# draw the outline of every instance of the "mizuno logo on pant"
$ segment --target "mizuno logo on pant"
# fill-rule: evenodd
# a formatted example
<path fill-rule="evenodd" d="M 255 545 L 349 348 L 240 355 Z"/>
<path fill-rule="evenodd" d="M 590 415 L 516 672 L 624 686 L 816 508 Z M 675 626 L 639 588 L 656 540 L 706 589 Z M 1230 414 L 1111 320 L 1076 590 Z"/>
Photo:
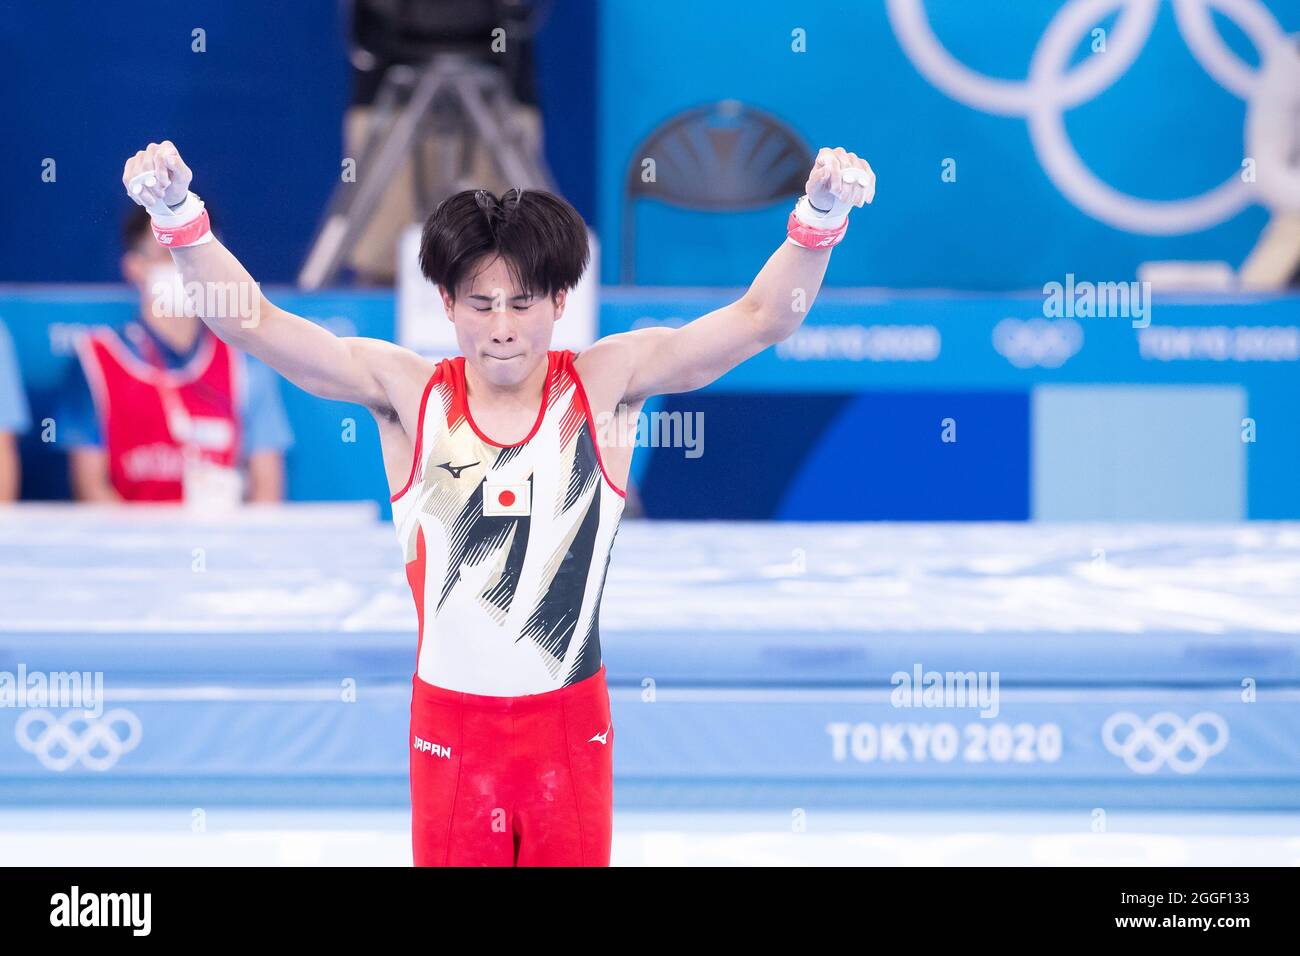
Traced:
<path fill-rule="evenodd" d="M 607 744 L 607 738 L 612 725 L 613 724 L 607 726 L 606 731 L 595 735 L 591 738 L 590 738 L 588 742 L 598 742 L 603 745 Z"/>

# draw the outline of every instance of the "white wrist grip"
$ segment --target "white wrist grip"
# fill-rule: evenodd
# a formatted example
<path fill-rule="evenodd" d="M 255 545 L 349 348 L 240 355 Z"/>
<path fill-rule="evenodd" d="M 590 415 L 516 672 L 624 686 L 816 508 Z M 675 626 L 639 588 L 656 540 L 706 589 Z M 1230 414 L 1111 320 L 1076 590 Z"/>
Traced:
<path fill-rule="evenodd" d="M 177 227 L 195 219 L 203 212 L 204 204 L 196 194 L 188 191 L 185 199 L 174 210 L 161 200 L 142 204 L 156 224 L 165 228 Z M 149 169 L 131 178 L 128 184 L 128 192 L 132 195 L 138 195 L 140 187 L 154 187 L 157 181 L 155 173 Z"/>
<path fill-rule="evenodd" d="M 836 200 L 829 211 L 825 212 L 816 209 L 805 194 L 797 203 L 794 212 L 795 217 L 804 225 L 821 230 L 832 230 L 837 229 L 846 221 L 849 204 Z"/>
<path fill-rule="evenodd" d="M 802 224 L 818 229 L 837 229 L 844 223 L 853 204 L 832 194 L 830 209 L 824 212 L 813 207 L 806 195 L 796 205 L 795 215 Z M 847 186 L 867 184 L 866 173 L 856 168 L 849 168 L 842 171 L 841 176 L 843 184 Z"/>

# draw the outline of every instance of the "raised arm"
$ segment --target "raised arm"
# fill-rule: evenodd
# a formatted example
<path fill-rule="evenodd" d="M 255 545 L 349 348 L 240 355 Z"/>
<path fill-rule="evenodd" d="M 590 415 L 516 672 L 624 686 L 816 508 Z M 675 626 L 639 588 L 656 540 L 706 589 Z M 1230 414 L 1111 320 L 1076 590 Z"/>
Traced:
<path fill-rule="evenodd" d="M 839 241 L 849 209 L 872 201 L 876 179 L 867 162 L 842 149 L 821 149 L 808 179 L 805 198 L 800 200 L 790 237 L 773 253 L 741 299 L 677 328 L 650 328 L 612 335 L 591 346 L 592 363 L 626 376 L 624 401 L 635 402 L 654 394 L 675 393 L 702 388 L 761 351 L 791 336 L 806 316 L 820 288 L 830 258 L 830 247 Z"/>
<path fill-rule="evenodd" d="M 267 299 L 245 268 L 209 231 L 196 244 L 170 247 L 173 259 L 180 270 L 188 297 L 201 319 L 225 342 L 256 357 L 305 390 L 323 398 L 354 402 L 380 411 L 393 407 L 384 384 L 389 369 L 398 364 L 422 361 L 413 352 L 376 339 L 340 337 L 314 323 L 278 308 Z M 163 238 L 171 234 L 177 243 L 193 241 L 198 227 L 187 231 L 182 221 L 203 215 L 201 201 L 188 191 L 193 175 L 170 140 L 149 146 L 127 161 L 122 181 L 132 199 L 150 211 L 156 224 L 163 223 Z M 174 236 L 165 226 L 175 219 Z"/>

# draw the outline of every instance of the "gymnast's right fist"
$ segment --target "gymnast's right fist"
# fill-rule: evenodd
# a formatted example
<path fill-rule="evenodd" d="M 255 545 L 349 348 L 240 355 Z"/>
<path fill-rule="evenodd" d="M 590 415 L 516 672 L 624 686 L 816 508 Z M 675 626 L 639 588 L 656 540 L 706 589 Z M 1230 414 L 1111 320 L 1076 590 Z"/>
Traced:
<path fill-rule="evenodd" d="M 126 162 L 122 180 L 131 199 L 152 212 L 167 213 L 163 205 L 175 206 L 181 203 L 187 195 L 193 174 L 180 157 L 179 151 L 171 141 L 165 140 L 161 143 L 151 143 L 143 150 L 138 152 Z"/>

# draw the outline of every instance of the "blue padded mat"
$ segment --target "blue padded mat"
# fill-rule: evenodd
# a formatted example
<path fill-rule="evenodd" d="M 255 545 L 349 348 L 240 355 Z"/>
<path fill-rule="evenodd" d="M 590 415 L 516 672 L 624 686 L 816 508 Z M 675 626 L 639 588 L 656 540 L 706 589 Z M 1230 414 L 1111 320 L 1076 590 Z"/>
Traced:
<path fill-rule="evenodd" d="M 1300 527 L 1285 524 L 1108 526 L 626 523 L 617 540 L 603 607 L 602 638 L 616 727 L 616 804 L 623 809 L 845 807 L 1062 808 L 1300 809 Z M 395 539 L 370 510 L 288 507 L 207 520 L 170 510 L 121 512 L 41 506 L 0 511 L 0 672 L 103 671 L 103 713 L 86 718 L 59 708 L 0 708 L 0 801 L 19 804 L 280 803 L 400 807 L 407 798 L 409 680 L 414 663 L 415 617 Z M 892 674 L 980 672 L 997 680 L 991 703 L 948 701 L 909 706 L 891 696 Z"/>

